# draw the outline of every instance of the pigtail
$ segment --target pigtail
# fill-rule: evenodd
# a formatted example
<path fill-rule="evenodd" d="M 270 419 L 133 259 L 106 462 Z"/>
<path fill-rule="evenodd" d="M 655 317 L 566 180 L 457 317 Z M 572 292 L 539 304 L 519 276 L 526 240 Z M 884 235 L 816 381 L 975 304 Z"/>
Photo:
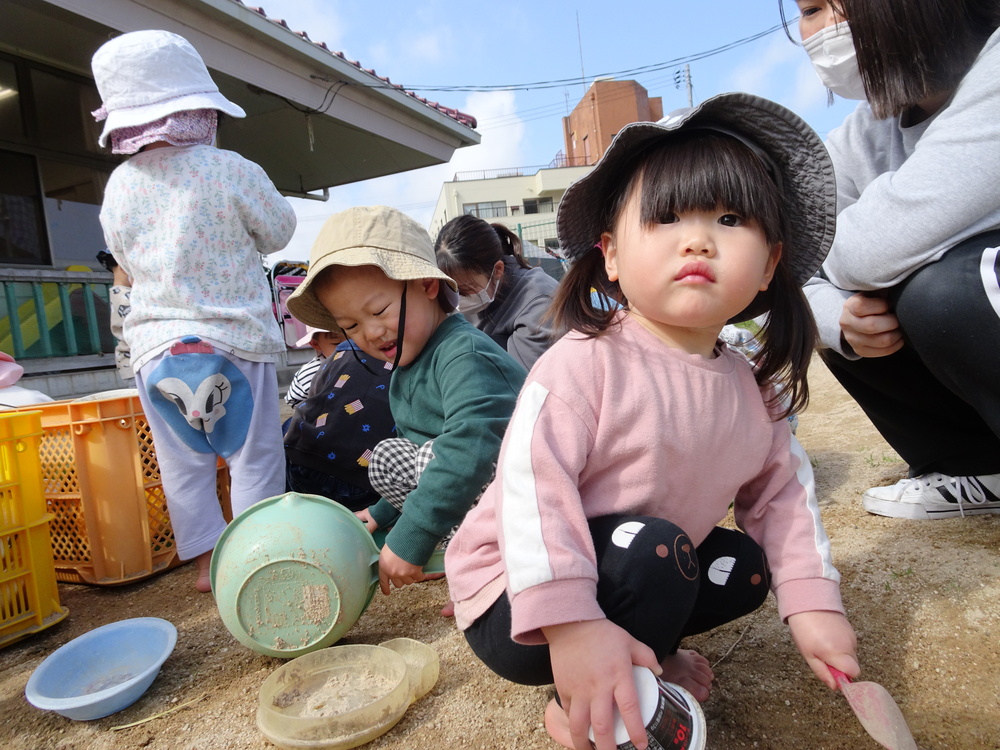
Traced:
<path fill-rule="evenodd" d="M 757 337 L 761 344 L 761 350 L 752 358 L 758 385 L 774 384 L 776 393 L 787 399 L 788 405 L 778 417 L 785 418 L 804 409 L 809 399 L 807 372 L 818 336 L 816 324 L 802 288 L 796 283 L 785 261 L 779 261 L 774 276 L 765 295 L 769 303 L 769 313 Z M 777 399 L 768 405 L 771 409 L 781 405 Z"/>
<path fill-rule="evenodd" d="M 591 337 L 599 335 L 610 327 L 618 311 L 617 305 L 594 305 L 593 300 L 593 290 L 621 305 L 625 303 L 618 283 L 609 281 L 605 271 L 603 254 L 596 247 L 572 263 L 556 290 L 546 318 L 552 320 L 557 329 L 579 331 Z"/>
<path fill-rule="evenodd" d="M 521 238 L 503 224 L 499 223 L 495 223 L 491 225 L 499 239 L 503 254 L 513 256 L 520 267 L 524 269 L 529 269 L 532 267 L 525 259 L 523 255 L 523 244 Z"/>

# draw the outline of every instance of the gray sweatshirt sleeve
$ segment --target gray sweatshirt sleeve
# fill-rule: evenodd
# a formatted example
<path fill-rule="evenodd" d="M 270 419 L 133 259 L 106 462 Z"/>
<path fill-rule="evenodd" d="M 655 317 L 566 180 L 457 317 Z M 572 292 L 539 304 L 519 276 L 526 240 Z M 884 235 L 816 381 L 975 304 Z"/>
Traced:
<path fill-rule="evenodd" d="M 963 239 L 1000 226 L 1000 91 L 1000 31 L 994 33 L 947 105 L 931 122 L 909 128 L 900 128 L 894 121 L 874 121 L 864 104 L 843 125 L 831 134 L 828 145 L 838 176 L 839 213 L 836 239 L 823 269 L 834 286 L 847 290 L 869 290 L 893 287 L 918 268 L 932 262 Z"/>
<path fill-rule="evenodd" d="M 853 351 L 844 349 L 841 337 L 840 319 L 844 303 L 854 292 L 841 290 L 817 275 L 805 283 L 803 290 L 815 318 L 819 334 L 821 348 L 833 349 L 849 359 L 860 359 Z"/>

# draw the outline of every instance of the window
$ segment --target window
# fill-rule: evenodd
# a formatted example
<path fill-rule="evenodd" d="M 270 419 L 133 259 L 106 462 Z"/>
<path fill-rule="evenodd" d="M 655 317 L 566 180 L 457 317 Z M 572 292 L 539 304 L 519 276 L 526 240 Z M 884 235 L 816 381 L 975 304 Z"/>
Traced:
<path fill-rule="evenodd" d="M 104 248 L 99 212 L 107 179 L 122 157 L 111 157 L 96 144 L 100 126 L 89 113 L 101 104 L 95 83 L 83 77 L 10 55 L 0 54 L 0 264 L 49 265 L 61 268 L 71 265 L 85 265 L 97 269 L 96 253 Z"/>
<path fill-rule="evenodd" d="M 15 65 L 0 59 L 0 139 L 23 140 L 24 136 L 24 128 L 20 110 L 20 99 Z"/>
<path fill-rule="evenodd" d="M 106 248 L 99 218 L 99 214 L 105 186 L 110 173 L 91 168 L 62 162 L 39 159 L 44 191 L 44 212 L 49 238 L 59 265 L 94 265 L 96 253 Z"/>
<path fill-rule="evenodd" d="M 96 122 L 90 113 L 102 105 L 95 84 L 86 85 L 79 81 L 34 68 L 31 72 L 32 91 L 37 123 L 37 140 L 47 148 L 65 152 L 100 154 L 105 152 L 98 146 L 97 139 L 104 124 Z"/>
<path fill-rule="evenodd" d="M 45 231 L 37 169 L 34 157 L 0 150 L 0 263 L 19 264 L 45 264 L 49 262 L 48 244 Z"/>
<path fill-rule="evenodd" d="M 483 219 L 489 219 L 508 216 L 507 206 L 505 201 L 489 201 L 491 202 L 467 203 L 463 204 L 463 213 L 473 215 Z"/>
<path fill-rule="evenodd" d="M 552 197 L 546 197 L 548 198 L 524 199 L 524 213 L 529 214 L 550 213 L 554 211 Z"/>

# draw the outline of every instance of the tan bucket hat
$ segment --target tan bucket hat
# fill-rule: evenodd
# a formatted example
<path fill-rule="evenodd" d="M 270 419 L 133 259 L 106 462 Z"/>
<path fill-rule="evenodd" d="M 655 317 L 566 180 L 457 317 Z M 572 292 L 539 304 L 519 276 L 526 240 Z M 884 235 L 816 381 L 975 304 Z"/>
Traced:
<path fill-rule="evenodd" d="M 330 217 L 324 224 L 311 250 L 309 270 L 305 279 L 287 300 L 287 308 L 299 321 L 324 330 L 337 330 L 338 326 L 326 308 L 319 302 L 314 289 L 314 281 L 322 271 L 333 266 L 377 266 L 390 278 L 402 281 L 430 278 L 443 280 L 457 297 L 458 284 L 437 267 L 432 242 L 427 230 L 406 214 L 387 206 L 353 207 Z"/>
<path fill-rule="evenodd" d="M 795 113 L 768 99 L 745 93 L 726 93 L 710 98 L 695 107 L 677 110 L 658 122 L 640 122 L 629 124 L 621 129 L 593 171 L 569 187 L 560 204 L 557 216 L 557 230 L 562 254 L 572 261 L 593 250 L 605 228 L 607 195 L 614 187 L 624 163 L 641 148 L 655 140 L 670 138 L 670 134 L 697 129 L 713 130 L 732 136 L 759 154 L 772 167 L 783 196 L 789 234 L 785 258 L 797 283 L 802 284 L 814 275 L 826 257 L 834 238 L 836 223 L 836 183 L 832 161 L 820 137 Z M 733 321 L 750 319 L 767 311 L 767 299 L 763 292 Z"/>

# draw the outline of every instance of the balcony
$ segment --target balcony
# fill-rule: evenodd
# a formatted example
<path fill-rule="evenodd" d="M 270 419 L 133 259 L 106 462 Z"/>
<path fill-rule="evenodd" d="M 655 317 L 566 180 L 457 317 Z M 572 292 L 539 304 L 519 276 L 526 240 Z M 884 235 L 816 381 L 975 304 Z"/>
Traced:
<path fill-rule="evenodd" d="M 479 170 L 454 173 L 453 182 L 532 176 L 545 169 L 559 169 L 573 167 L 587 166 L 585 157 L 568 157 L 560 152 L 549 164 L 545 165 L 502 168 L 489 170 Z"/>

